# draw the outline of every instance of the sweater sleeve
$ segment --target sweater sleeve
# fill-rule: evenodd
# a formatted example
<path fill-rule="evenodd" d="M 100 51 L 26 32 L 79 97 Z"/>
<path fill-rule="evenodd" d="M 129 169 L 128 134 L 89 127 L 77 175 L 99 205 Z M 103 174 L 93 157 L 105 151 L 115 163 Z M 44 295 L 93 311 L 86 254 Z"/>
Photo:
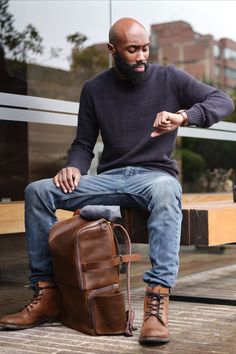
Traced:
<path fill-rule="evenodd" d="M 199 127 L 208 127 L 222 120 L 233 112 L 234 106 L 232 99 L 230 97 L 220 90 L 212 87 L 199 81 L 187 73 L 170 65 L 169 70 L 175 92 L 182 109 L 186 109 L 187 117 L 188 115 L 189 125 L 195 125 Z"/>
<path fill-rule="evenodd" d="M 78 117 L 77 132 L 76 137 L 73 142 L 70 149 L 67 162 L 67 167 L 71 166 L 75 167 L 79 169 L 81 174 L 86 174 L 90 166 L 93 156 L 94 158 L 93 149 L 96 142 L 99 130 L 97 122 L 94 108 L 92 99 L 89 93 L 89 90 L 86 83 L 83 88 L 81 93 L 79 110 Z"/>

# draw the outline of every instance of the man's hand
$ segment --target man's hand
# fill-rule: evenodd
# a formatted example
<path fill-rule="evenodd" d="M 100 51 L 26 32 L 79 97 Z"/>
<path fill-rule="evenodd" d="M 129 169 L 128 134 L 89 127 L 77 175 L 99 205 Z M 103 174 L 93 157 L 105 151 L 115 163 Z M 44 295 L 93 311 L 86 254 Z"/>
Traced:
<path fill-rule="evenodd" d="M 153 124 L 154 131 L 151 133 L 151 137 L 157 137 L 164 133 L 167 133 L 174 130 L 178 127 L 183 123 L 183 116 L 180 114 L 171 113 L 166 111 L 161 111 L 163 112 L 158 113 L 155 120 Z"/>
<path fill-rule="evenodd" d="M 74 167 L 67 167 L 62 169 L 61 169 L 53 179 L 53 181 L 56 186 L 56 187 L 61 188 L 64 193 L 72 193 L 74 190 L 78 185 L 80 180 L 81 175 L 80 170 Z"/>

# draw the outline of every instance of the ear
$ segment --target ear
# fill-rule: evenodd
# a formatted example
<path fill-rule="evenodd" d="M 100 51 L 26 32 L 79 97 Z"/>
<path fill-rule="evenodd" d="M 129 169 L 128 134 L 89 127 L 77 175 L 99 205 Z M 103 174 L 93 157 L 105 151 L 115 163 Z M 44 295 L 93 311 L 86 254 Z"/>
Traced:
<path fill-rule="evenodd" d="M 109 43 L 108 44 L 107 46 L 112 55 L 114 55 L 114 54 L 116 50 L 113 44 Z"/>

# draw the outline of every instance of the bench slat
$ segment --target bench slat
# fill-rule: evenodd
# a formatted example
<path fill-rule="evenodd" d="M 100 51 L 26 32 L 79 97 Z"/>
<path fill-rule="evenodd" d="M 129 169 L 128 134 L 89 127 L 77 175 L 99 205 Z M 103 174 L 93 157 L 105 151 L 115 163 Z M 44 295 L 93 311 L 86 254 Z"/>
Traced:
<path fill-rule="evenodd" d="M 182 199 L 186 202 L 183 205 L 183 216 L 181 238 L 181 245 L 196 245 L 213 246 L 236 242 L 236 204 L 231 201 L 232 197 L 231 194 L 220 195 L 223 200 L 216 201 L 213 194 L 211 198 L 208 194 L 208 199 L 213 199 L 210 201 L 206 201 L 207 195 L 199 196 L 201 195 L 184 195 Z M 24 202 L 18 202 L 0 203 L 0 230 L 0 234 L 9 234 L 22 233 L 25 231 L 24 226 Z M 148 243 L 147 221 L 149 216 L 149 212 L 139 209 L 122 210 L 123 216 L 123 222 L 125 226 L 130 234 L 133 243 Z M 66 219 L 72 216 L 74 213 L 64 210 L 57 210 L 57 216 L 59 220 Z"/>
<path fill-rule="evenodd" d="M 10 234 L 21 233 L 25 232 L 24 221 L 24 203 L 22 202 L 11 202 L 9 203 L 0 203 L 0 221 L 1 219 L 0 228 L 0 235 L 3 234 Z M 66 219 L 72 216 L 73 214 L 72 212 L 58 209 L 56 213 L 58 220 Z"/>

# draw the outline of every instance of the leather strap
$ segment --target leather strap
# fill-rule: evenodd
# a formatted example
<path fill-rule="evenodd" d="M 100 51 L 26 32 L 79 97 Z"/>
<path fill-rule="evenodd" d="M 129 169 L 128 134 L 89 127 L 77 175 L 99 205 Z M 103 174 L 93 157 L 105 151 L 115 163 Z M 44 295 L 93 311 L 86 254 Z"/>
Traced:
<path fill-rule="evenodd" d="M 126 254 L 124 255 L 118 255 L 108 260 L 95 262 L 89 263 L 84 263 L 82 264 L 82 268 L 84 272 L 92 270 L 108 268 L 115 266 L 133 261 L 137 261 L 141 259 L 141 255 L 139 254 Z"/>
<path fill-rule="evenodd" d="M 130 261 L 127 262 L 126 271 L 126 277 L 127 297 L 128 306 L 127 317 L 127 322 L 125 334 L 127 336 L 133 336 L 132 331 L 133 329 L 134 313 L 131 308 L 131 293 L 130 288 L 131 290 L 130 283 Z M 126 253 L 126 254 L 131 255 L 131 243 L 130 238 L 126 230 L 122 225 L 118 224 L 113 224 L 113 230 L 116 228 L 120 229 L 122 235 L 125 243 Z"/>

